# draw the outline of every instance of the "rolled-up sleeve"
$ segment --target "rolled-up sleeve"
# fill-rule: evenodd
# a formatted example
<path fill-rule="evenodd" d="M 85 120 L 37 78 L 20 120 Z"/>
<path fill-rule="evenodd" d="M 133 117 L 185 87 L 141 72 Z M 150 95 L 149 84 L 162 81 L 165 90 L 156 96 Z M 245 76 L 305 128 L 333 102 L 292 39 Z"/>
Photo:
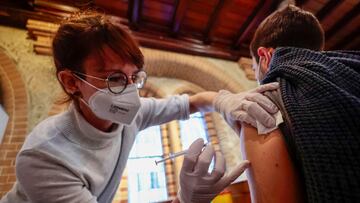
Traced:
<path fill-rule="evenodd" d="M 148 98 L 141 98 L 141 107 L 140 114 L 141 120 L 139 128 L 141 130 L 154 125 L 158 125 L 174 120 L 184 120 L 189 118 L 190 111 L 189 108 L 189 96 L 186 94 L 182 95 L 177 95 L 162 99 Z"/>

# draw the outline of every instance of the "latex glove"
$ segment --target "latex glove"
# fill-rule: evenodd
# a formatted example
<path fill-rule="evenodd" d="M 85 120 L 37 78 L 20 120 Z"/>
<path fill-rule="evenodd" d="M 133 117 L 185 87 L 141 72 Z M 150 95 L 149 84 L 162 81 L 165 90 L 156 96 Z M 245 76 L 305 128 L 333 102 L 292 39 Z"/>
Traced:
<path fill-rule="evenodd" d="M 178 194 L 178 198 L 181 203 L 208 203 L 219 193 L 239 176 L 240 176 L 249 165 L 249 161 L 245 161 L 241 163 L 233 170 L 225 176 L 225 160 L 220 152 L 216 152 L 215 161 L 215 166 L 212 172 L 208 174 L 208 168 L 215 153 L 211 145 L 207 145 L 203 151 L 202 150 L 204 142 L 201 138 L 193 142 L 189 148 L 184 158 L 183 165 L 180 174 L 180 188 Z"/>
<path fill-rule="evenodd" d="M 261 124 L 267 128 L 272 128 L 276 127 L 276 118 L 274 115 L 278 110 L 277 106 L 269 99 L 261 93 L 279 88 L 279 83 L 277 82 L 262 85 L 256 88 L 245 92 L 234 94 L 228 91 L 224 90 L 220 90 L 218 94 L 215 98 L 213 104 L 216 111 L 222 114 L 222 115 L 227 122 L 233 129 L 239 133 L 239 128 L 236 123 L 238 121 L 244 122 L 249 124 L 257 128 L 257 121 Z"/>

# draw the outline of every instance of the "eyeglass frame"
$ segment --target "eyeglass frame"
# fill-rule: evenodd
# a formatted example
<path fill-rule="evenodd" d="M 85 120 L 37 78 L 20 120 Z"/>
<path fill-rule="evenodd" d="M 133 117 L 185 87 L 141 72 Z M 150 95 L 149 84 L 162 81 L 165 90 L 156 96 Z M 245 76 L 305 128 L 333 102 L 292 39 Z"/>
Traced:
<path fill-rule="evenodd" d="M 116 71 L 109 74 L 106 79 L 90 75 L 76 71 L 70 71 L 75 74 L 76 77 L 85 82 L 89 85 L 96 89 L 100 90 L 98 91 L 104 91 L 85 80 L 78 75 L 80 75 L 95 79 L 103 81 L 105 81 L 107 85 L 107 89 L 113 94 L 120 94 L 126 89 L 129 84 L 129 76 L 124 73 L 121 71 Z M 125 76 L 126 78 L 126 82 L 123 89 L 119 92 L 115 92 L 111 90 L 109 83 L 109 77 L 115 73 L 119 73 Z M 147 75 L 146 71 L 142 70 L 138 70 L 140 71 L 136 72 L 136 75 L 131 75 L 130 78 L 135 83 L 132 77 L 135 76 L 141 72 L 145 73 L 145 78 L 143 84 L 144 86 L 145 84 L 147 79 Z M 137 89 L 139 89 L 143 88 L 143 86 L 139 88 L 137 86 Z"/>

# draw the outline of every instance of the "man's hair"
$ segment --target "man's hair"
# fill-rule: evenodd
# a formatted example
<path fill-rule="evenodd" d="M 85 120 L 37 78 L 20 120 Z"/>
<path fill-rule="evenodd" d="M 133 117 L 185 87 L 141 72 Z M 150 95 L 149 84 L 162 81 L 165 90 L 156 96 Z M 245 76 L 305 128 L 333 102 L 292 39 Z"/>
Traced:
<path fill-rule="evenodd" d="M 255 57 L 258 63 L 259 57 L 257 54 L 257 49 L 262 46 L 276 48 L 282 46 L 286 46 L 304 48 L 318 51 L 323 49 L 324 45 L 324 32 L 319 22 L 315 16 L 311 13 L 292 5 L 290 5 L 282 9 L 276 11 L 266 18 L 258 27 L 250 44 L 250 51 L 252 56 Z"/>

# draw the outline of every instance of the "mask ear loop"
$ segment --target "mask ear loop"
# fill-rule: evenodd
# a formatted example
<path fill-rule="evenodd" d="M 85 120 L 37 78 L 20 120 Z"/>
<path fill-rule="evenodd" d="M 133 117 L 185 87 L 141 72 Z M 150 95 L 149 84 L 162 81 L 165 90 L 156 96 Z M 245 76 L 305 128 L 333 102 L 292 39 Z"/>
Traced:
<path fill-rule="evenodd" d="M 261 85 L 260 77 L 261 65 L 262 60 L 262 56 L 259 56 L 259 60 L 257 69 L 255 71 L 257 72 L 255 72 L 258 85 Z"/>
<path fill-rule="evenodd" d="M 73 74 L 74 76 L 83 82 L 94 88 L 99 91 L 107 93 L 107 92 L 103 90 L 96 87 L 90 83 L 78 76 L 79 75 Z M 80 95 L 80 91 L 77 91 L 72 94 L 72 95 L 78 99 L 78 100 L 82 102 L 90 108 L 90 106 Z"/>
<path fill-rule="evenodd" d="M 87 81 L 83 79 L 76 74 L 73 74 L 74 76 L 83 82 L 92 87 L 99 91 L 106 93 L 109 93 L 109 91 L 106 91 L 102 89 L 100 89 L 93 85 Z"/>
<path fill-rule="evenodd" d="M 85 101 L 82 97 L 78 97 L 79 101 L 81 101 L 82 102 L 90 108 L 90 104 L 89 106 L 88 102 Z"/>
<path fill-rule="evenodd" d="M 67 94 L 74 95 L 75 92 L 68 92 L 66 88 L 65 89 L 65 84 L 61 78 L 61 76 L 60 78 L 58 73 L 56 76 L 58 80 L 61 84 L 63 88 L 63 89 Z"/>

